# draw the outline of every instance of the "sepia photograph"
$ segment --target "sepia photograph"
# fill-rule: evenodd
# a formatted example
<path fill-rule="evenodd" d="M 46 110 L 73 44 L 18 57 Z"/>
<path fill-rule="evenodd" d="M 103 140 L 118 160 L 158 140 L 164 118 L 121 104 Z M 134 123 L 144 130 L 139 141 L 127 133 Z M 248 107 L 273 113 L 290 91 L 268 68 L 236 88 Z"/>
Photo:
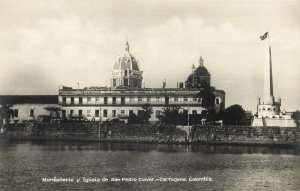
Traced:
<path fill-rule="evenodd" d="M 0 0 L 0 191 L 27 190 L 31 191 L 62 190 L 144 190 L 204 191 L 225 190 L 268 190 L 273 191 L 300 190 L 300 0 L 104 0 Z"/>

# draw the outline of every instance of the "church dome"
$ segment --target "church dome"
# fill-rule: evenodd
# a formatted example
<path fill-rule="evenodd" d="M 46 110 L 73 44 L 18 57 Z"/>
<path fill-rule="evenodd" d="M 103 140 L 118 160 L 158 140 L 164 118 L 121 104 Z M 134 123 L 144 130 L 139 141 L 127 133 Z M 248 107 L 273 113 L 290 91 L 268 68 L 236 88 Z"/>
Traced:
<path fill-rule="evenodd" d="M 134 56 L 130 54 L 129 49 L 129 44 L 130 43 L 126 42 L 125 52 L 119 56 L 113 67 L 113 70 L 132 70 L 139 71 L 139 68 L 138 63 Z"/>
<path fill-rule="evenodd" d="M 210 75 L 207 69 L 203 66 L 199 66 L 195 71 L 195 74 L 198 76 L 210 76 Z"/>
<path fill-rule="evenodd" d="M 195 77 L 209 77 L 210 75 L 210 74 L 206 68 L 205 66 L 204 68 L 203 61 L 204 63 L 202 56 L 201 56 L 199 60 L 199 65 L 196 69 L 193 63 L 192 70 L 192 74 L 189 75 L 187 81 L 189 81 L 193 79 Z"/>
<path fill-rule="evenodd" d="M 196 69 L 194 65 L 192 67 L 192 72 L 188 77 L 186 81 L 186 86 L 187 88 L 191 88 L 200 87 L 203 81 L 206 81 L 207 84 L 210 85 L 210 74 L 206 68 L 205 66 L 204 68 L 203 62 L 204 62 L 202 57 L 200 57 L 199 61 L 199 65 Z"/>

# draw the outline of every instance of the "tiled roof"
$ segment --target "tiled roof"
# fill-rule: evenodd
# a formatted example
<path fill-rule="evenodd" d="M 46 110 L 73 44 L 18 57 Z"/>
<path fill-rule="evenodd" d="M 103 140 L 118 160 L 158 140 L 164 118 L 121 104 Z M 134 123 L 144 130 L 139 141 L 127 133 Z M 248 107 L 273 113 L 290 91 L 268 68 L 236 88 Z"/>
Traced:
<path fill-rule="evenodd" d="M 5 95 L 1 96 L 0 94 L 0 104 L 58 104 L 58 96 L 56 95 Z"/>

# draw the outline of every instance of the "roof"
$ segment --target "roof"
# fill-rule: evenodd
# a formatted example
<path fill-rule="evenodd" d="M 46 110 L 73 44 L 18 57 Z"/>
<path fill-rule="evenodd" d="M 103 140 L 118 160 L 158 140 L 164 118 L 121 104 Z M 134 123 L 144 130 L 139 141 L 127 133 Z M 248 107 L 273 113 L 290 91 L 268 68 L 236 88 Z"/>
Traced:
<path fill-rule="evenodd" d="M 194 77 L 210 77 L 210 75 L 207 69 L 203 66 L 199 66 L 195 71 L 195 72 L 189 75 L 187 79 L 187 81 L 191 81 Z"/>
<path fill-rule="evenodd" d="M 197 90 L 193 90 L 174 88 L 123 88 L 118 89 L 106 88 L 100 88 L 102 87 L 96 88 L 95 87 L 92 89 L 85 88 L 83 89 L 63 90 L 59 90 L 59 95 L 66 96 L 92 96 L 90 95 L 97 96 L 103 96 L 108 95 L 123 96 L 127 95 L 131 96 L 136 95 L 136 96 L 149 95 L 155 95 L 159 96 L 170 95 L 187 95 L 194 94 L 200 92 Z"/>
<path fill-rule="evenodd" d="M 210 75 L 207 69 L 203 66 L 199 66 L 195 71 L 195 74 L 198 76 L 210 76 Z"/>
<path fill-rule="evenodd" d="M 125 70 L 129 69 L 130 70 L 134 70 L 139 71 L 139 68 L 138 63 L 134 56 L 129 52 L 129 44 L 128 42 L 126 43 L 125 52 L 119 56 L 116 62 L 113 67 L 113 70 Z"/>
<path fill-rule="evenodd" d="M 58 96 L 56 95 L 4 95 L 0 96 L 0 104 L 58 104 Z"/>

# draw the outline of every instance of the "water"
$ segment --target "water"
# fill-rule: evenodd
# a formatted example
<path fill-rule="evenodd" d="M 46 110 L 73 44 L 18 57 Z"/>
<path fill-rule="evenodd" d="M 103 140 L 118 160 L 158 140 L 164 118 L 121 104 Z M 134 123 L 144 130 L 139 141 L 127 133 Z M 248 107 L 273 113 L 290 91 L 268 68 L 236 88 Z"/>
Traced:
<path fill-rule="evenodd" d="M 0 190 L 117 190 L 300 190 L 300 153 L 299 148 L 278 148 L 256 147 L 219 146 L 156 145 L 144 144 L 89 143 L 55 142 L 9 142 L 11 143 L 0 143 Z M 187 178 L 186 182 L 159 181 L 147 182 L 138 181 L 124 182 L 111 182 L 110 178 L 123 178 L 129 178 L 169 178 Z M 42 178 L 74 178 L 75 182 L 43 182 Z M 109 178 L 107 182 L 82 183 L 83 177 L 90 178 Z M 189 181 L 189 177 L 210 178 L 212 181 L 199 181 L 193 182 Z M 80 182 L 76 183 L 76 178 L 80 179 Z"/>

